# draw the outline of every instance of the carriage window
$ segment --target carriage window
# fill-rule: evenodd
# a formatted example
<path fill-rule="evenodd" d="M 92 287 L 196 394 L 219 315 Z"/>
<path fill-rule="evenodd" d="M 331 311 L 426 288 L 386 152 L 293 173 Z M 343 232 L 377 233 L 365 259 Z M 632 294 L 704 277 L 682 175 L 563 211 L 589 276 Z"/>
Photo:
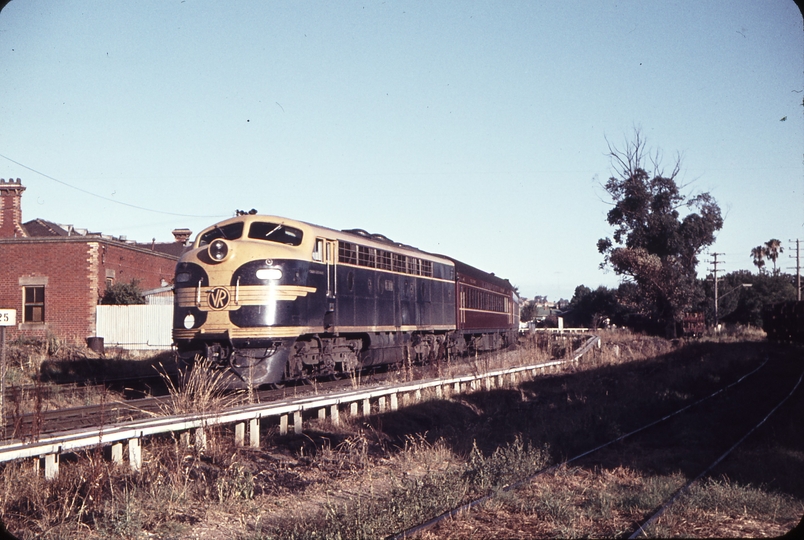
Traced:
<path fill-rule="evenodd" d="M 204 246 L 219 238 L 230 240 L 238 239 L 242 236 L 243 228 L 243 222 L 238 222 L 222 226 L 216 226 L 201 236 L 199 242 L 199 246 Z"/>
<path fill-rule="evenodd" d="M 255 222 L 250 226 L 248 237 L 251 239 L 259 239 L 293 246 L 297 246 L 301 244 L 303 235 L 302 231 L 296 228 L 274 223 L 262 222 Z"/>

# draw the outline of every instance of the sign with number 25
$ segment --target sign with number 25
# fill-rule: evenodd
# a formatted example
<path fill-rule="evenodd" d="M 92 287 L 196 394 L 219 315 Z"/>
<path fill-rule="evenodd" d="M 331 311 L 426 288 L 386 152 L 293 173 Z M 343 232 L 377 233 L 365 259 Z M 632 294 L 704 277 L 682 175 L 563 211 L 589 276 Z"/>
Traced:
<path fill-rule="evenodd" d="M 0 309 L 0 326 L 12 326 L 16 325 L 16 309 Z"/>

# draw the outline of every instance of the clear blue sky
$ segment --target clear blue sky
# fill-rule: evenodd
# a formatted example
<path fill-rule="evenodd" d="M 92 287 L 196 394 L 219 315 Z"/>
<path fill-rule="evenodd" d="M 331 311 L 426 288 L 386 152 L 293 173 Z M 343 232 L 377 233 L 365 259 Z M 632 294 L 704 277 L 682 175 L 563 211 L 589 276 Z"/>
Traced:
<path fill-rule="evenodd" d="M 12 0 L 0 13 L 0 156 L 0 177 L 23 179 L 23 220 L 40 218 L 143 241 L 169 241 L 174 227 L 198 230 L 243 208 L 337 228 L 362 228 L 426 250 L 447 254 L 511 280 L 526 297 L 570 298 L 577 284 L 616 286 L 618 276 L 600 270 L 596 241 L 612 232 L 604 220 L 609 207 L 602 185 L 610 174 L 606 138 L 620 146 L 638 125 L 652 147 L 662 149 L 669 169 L 677 152 L 683 157 L 681 178 L 690 194 L 708 190 L 721 205 L 726 221 L 712 249 L 723 254 L 724 270 L 752 269 L 750 249 L 774 237 L 783 240 L 782 266 L 792 267 L 793 239 L 804 237 L 804 24 L 792 0 L 697 2 L 593 1 L 225 2 L 195 0 L 108 2 Z M 58 183 L 47 176 L 105 198 L 99 198 Z M 709 267 L 703 254 L 699 274 Z"/>

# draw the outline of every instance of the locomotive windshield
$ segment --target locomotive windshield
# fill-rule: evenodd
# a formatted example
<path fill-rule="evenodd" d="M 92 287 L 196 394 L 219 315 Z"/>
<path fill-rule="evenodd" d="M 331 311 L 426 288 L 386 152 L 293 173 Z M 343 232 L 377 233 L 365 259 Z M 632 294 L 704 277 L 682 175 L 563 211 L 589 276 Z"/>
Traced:
<path fill-rule="evenodd" d="M 211 230 L 205 233 L 200 237 L 199 246 L 204 246 L 219 238 L 230 240 L 238 239 L 242 236 L 243 228 L 243 222 L 238 222 L 222 226 L 216 226 Z"/>
<path fill-rule="evenodd" d="M 264 222 L 253 222 L 249 230 L 248 238 L 253 239 L 257 239 L 280 243 L 293 246 L 297 246 L 301 244 L 303 235 L 302 231 L 296 228 L 274 223 Z"/>

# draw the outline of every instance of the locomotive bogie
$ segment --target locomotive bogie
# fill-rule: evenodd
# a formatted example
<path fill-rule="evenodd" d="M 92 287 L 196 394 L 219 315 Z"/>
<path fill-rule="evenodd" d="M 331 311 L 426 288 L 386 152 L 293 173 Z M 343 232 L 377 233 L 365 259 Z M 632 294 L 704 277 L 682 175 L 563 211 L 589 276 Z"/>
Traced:
<path fill-rule="evenodd" d="M 516 298 L 510 283 L 448 258 L 427 253 L 360 231 L 342 232 L 275 217 L 247 215 L 222 222 L 201 232 L 190 250 L 182 256 L 176 268 L 174 308 L 174 340 L 179 356 L 188 362 L 205 357 L 211 365 L 227 372 L 229 386 L 254 386 L 289 379 L 352 372 L 362 367 L 411 361 L 425 362 L 473 350 L 490 350 L 508 345 L 507 331 L 517 331 L 512 319 Z"/>

